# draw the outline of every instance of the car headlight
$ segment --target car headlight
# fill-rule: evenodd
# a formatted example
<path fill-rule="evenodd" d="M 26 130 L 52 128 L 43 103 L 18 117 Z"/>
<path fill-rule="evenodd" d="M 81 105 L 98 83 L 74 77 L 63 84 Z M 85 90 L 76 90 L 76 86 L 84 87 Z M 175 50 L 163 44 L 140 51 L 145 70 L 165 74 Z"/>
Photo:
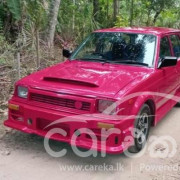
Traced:
<path fill-rule="evenodd" d="M 18 86 L 17 90 L 18 96 L 19 97 L 23 98 L 27 98 L 28 96 L 28 88 L 22 86 Z"/>
<path fill-rule="evenodd" d="M 117 114 L 117 105 L 115 101 L 105 100 L 99 100 L 98 105 L 98 110 L 101 114 L 102 113 L 110 115 L 114 115 Z"/>

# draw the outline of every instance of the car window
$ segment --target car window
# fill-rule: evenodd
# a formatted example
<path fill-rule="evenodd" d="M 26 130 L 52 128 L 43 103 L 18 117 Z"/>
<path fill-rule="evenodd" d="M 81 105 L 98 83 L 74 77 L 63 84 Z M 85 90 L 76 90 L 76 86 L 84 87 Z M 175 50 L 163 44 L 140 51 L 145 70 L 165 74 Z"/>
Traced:
<path fill-rule="evenodd" d="M 179 36 L 175 35 L 171 35 L 170 38 L 173 48 L 174 54 L 176 57 L 180 57 L 180 41 Z"/>
<path fill-rule="evenodd" d="M 166 56 L 171 56 L 170 46 L 169 41 L 167 37 L 163 37 L 161 40 L 160 47 L 160 58 L 162 58 Z"/>

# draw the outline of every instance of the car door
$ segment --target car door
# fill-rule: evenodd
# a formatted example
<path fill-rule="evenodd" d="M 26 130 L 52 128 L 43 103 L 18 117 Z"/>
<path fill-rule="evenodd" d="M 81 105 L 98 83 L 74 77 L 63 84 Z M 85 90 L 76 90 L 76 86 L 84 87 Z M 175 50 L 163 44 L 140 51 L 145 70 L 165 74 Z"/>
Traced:
<path fill-rule="evenodd" d="M 179 76 L 177 77 L 179 77 L 178 81 L 179 79 L 178 84 L 179 88 L 180 86 L 180 38 L 179 34 L 173 34 L 169 36 L 171 44 L 173 55 L 173 56 L 177 57 L 178 60 L 177 67 L 178 72 Z"/>
<path fill-rule="evenodd" d="M 168 66 L 170 67 L 165 67 L 158 69 L 160 77 L 159 90 L 160 93 L 169 94 L 174 94 L 176 89 L 177 89 L 178 75 L 177 66 Z M 173 54 L 172 49 L 170 44 L 170 40 L 168 36 L 165 36 L 161 38 L 160 45 L 160 49 L 159 60 L 164 57 L 167 56 L 173 56 Z M 163 105 L 164 103 L 168 101 L 165 94 L 165 96 L 164 97 L 160 97 L 159 100 L 159 106 Z"/>

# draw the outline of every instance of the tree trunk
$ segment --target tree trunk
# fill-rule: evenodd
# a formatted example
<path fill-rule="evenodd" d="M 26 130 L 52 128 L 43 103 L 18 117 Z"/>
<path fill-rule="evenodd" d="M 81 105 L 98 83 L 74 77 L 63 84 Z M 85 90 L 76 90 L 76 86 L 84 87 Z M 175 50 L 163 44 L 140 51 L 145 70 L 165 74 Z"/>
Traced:
<path fill-rule="evenodd" d="M 16 55 L 17 67 L 17 76 L 16 80 L 19 80 L 21 77 L 21 71 L 20 73 L 21 68 L 20 57 L 20 52 L 18 51 Z"/>
<path fill-rule="evenodd" d="M 99 19 L 99 0 L 93 0 L 93 14 L 95 21 L 98 21 Z"/>
<path fill-rule="evenodd" d="M 52 0 L 52 5 L 51 3 L 49 18 L 50 16 L 49 20 L 49 24 L 48 37 L 48 43 L 51 48 L 54 44 L 55 28 L 56 30 L 57 20 L 58 14 L 61 1 L 62 0 Z"/>
<path fill-rule="evenodd" d="M 134 12 L 134 0 L 131 0 L 131 4 L 130 13 L 130 26 L 133 26 L 133 20 L 134 14 L 133 16 Z"/>
<path fill-rule="evenodd" d="M 40 55 L 39 42 L 39 32 L 40 31 L 36 30 L 36 48 L 37 60 L 36 65 L 37 63 L 37 71 L 40 67 Z"/>
<path fill-rule="evenodd" d="M 148 11 L 147 19 L 146 26 L 149 26 L 150 24 L 150 18 L 151 12 L 151 8 L 149 8 Z"/>
<path fill-rule="evenodd" d="M 162 11 L 162 9 L 158 10 L 160 11 L 157 11 L 154 17 L 153 21 L 153 25 L 155 25 L 156 22 L 158 17 Z"/>
<path fill-rule="evenodd" d="M 119 13 L 119 0 L 114 0 L 113 7 L 114 5 L 114 20 L 115 22 Z"/>
<path fill-rule="evenodd" d="M 73 12 L 72 25 L 73 33 L 75 29 L 75 12 L 76 14 L 74 7 L 75 9 L 76 1 L 77 0 L 73 0 L 73 4 L 74 8 L 73 6 Z"/>
<path fill-rule="evenodd" d="M 107 0 L 107 5 L 106 10 L 107 16 L 106 14 L 107 17 L 107 21 L 109 18 L 109 0 Z"/>
<path fill-rule="evenodd" d="M 20 53 L 21 49 L 21 45 L 20 42 L 16 41 L 16 48 L 17 52 L 15 54 L 15 59 L 14 57 L 15 62 L 14 60 L 15 64 L 15 69 L 17 72 L 16 76 L 15 74 L 15 79 L 14 80 L 16 81 L 20 79 L 21 77 L 21 57 Z"/>

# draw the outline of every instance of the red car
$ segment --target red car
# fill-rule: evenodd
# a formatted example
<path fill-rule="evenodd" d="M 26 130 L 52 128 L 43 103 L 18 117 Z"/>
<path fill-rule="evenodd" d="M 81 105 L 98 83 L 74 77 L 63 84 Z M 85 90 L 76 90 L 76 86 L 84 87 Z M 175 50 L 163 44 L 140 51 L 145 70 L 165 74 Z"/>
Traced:
<path fill-rule="evenodd" d="M 51 138 L 57 140 L 70 143 L 70 144 L 89 149 L 104 150 L 108 153 L 122 153 L 132 144 L 132 140 L 125 139 L 132 134 L 132 127 L 140 131 L 139 135 L 134 137 L 134 146 L 137 152 L 142 149 L 148 136 L 149 132 L 151 126 L 155 126 L 173 107 L 179 101 L 180 89 L 180 62 L 178 58 L 180 55 L 180 30 L 164 28 L 158 28 L 148 27 L 146 28 L 115 28 L 98 30 L 93 33 L 72 53 L 67 50 L 63 50 L 63 55 L 68 59 L 64 62 L 58 64 L 35 73 L 18 81 L 15 86 L 15 91 L 13 96 L 9 103 L 9 114 L 8 119 L 3 123 L 7 126 L 25 132 L 45 136 L 47 132 L 53 128 L 62 128 L 66 133 L 66 135 L 54 134 Z M 112 133 L 104 140 L 105 133 L 102 133 L 102 129 L 109 130 L 114 129 L 119 129 L 121 133 Z M 92 142 L 93 139 L 90 133 L 96 136 L 97 140 L 97 145 L 93 147 Z M 71 139 L 75 133 L 77 136 L 76 141 Z M 80 133 L 82 128 L 86 128 L 87 132 Z M 105 141 L 105 146 L 101 146 L 103 141 Z"/>

